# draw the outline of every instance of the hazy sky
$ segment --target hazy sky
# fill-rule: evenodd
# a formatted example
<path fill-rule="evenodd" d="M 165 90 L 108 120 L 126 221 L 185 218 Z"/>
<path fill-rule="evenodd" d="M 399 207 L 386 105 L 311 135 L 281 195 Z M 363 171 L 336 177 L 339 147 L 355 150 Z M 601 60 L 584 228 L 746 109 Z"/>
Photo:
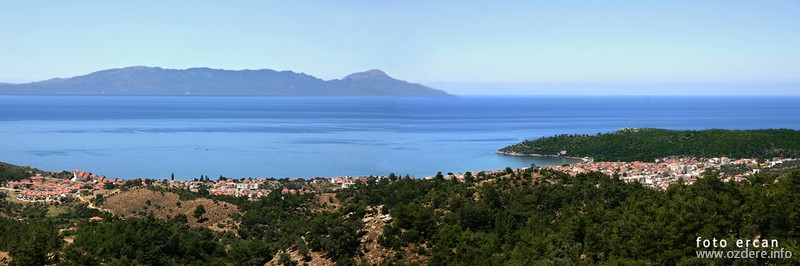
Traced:
<path fill-rule="evenodd" d="M 472 94 L 677 94 L 800 94 L 800 1 L 419 1 L 4 1 L 0 2 L 0 82 L 25 82 L 80 75 L 103 69 L 139 65 L 173 68 L 206 67 L 228 69 L 270 69 L 302 72 L 326 79 L 340 78 L 354 72 L 378 68 L 397 78 L 442 88 L 455 93 Z"/>

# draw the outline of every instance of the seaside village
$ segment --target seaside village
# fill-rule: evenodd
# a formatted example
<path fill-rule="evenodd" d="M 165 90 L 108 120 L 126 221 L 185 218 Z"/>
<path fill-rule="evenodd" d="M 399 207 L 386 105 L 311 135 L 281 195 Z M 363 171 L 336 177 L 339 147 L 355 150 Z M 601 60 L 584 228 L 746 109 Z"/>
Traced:
<path fill-rule="evenodd" d="M 34 201 L 41 201 L 56 200 L 76 197 L 82 194 L 88 194 L 97 191 L 103 191 L 120 185 L 124 183 L 123 179 L 117 178 L 111 179 L 84 171 L 74 170 L 72 173 L 73 177 L 68 179 L 40 176 L 39 175 L 18 181 L 10 181 L 6 183 L 7 188 L 15 190 L 19 198 L 23 200 Z M 60 172 L 52 172 L 53 177 L 62 173 Z"/>
<path fill-rule="evenodd" d="M 323 187 L 348 188 L 359 182 L 366 182 L 369 177 L 353 177 L 313 178 L 308 180 L 311 185 L 296 189 L 284 187 L 279 180 L 272 178 L 243 178 L 239 179 L 227 178 L 221 178 L 217 180 L 159 180 L 134 178 L 126 181 L 119 178 L 108 178 L 85 171 L 79 170 L 73 170 L 71 179 L 51 177 L 59 175 L 63 176 L 63 172 L 51 172 L 52 176 L 43 176 L 39 175 L 18 181 L 10 181 L 5 184 L 6 189 L 15 191 L 18 199 L 28 201 L 53 201 L 71 198 L 75 198 L 85 195 L 102 194 L 108 190 L 112 190 L 133 182 L 137 185 L 189 190 L 187 191 L 205 193 L 210 195 L 242 197 L 253 199 L 266 196 L 274 191 L 284 194 L 304 194 L 314 192 Z M 289 178 L 288 181 L 299 181 L 304 180 L 299 178 Z M 388 176 L 377 176 L 379 180 Z"/>
<path fill-rule="evenodd" d="M 79 170 L 73 170 L 71 179 L 40 176 L 33 176 L 28 179 L 6 182 L 7 189 L 15 191 L 19 199 L 30 201 L 51 201 L 101 193 L 118 188 L 129 182 L 140 182 L 139 185 L 181 189 L 213 195 L 223 195 L 255 199 L 266 196 L 273 192 L 284 194 L 300 194 L 313 193 L 322 188 L 349 188 L 359 182 L 366 182 L 369 177 L 350 177 L 312 178 L 307 181 L 309 185 L 298 189 L 283 188 L 280 181 L 272 178 L 244 178 L 240 179 L 224 178 L 217 180 L 167 180 L 133 179 L 126 181 L 119 178 L 108 178 Z M 543 167 L 543 169 L 550 169 L 564 172 L 574 176 L 583 173 L 595 171 L 619 178 L 627 182 L 637 182 L 656 189 L 666 189 L 672 182 L 682 182 L 690 184 L 703 175 L 707 168 L 716 169 L 723 174 L 724 182 L 743 182 L 750 176 L 765 169 L 783 165 L 798 160 L 793 158 L 774 158 L 767 160 L 750 159 L 710 158 L 667 157 L 650 162 L 597 162 L 589 161 L 568 165 Z M 445 179 L 456 179 L 463 182 L 465 178 L 464 173 L 445 175 Z M 503 170 L 491 170 L 484 173 L 497 173 Z M 303 179 L 290 177 L 289 181 L 298 181 Z M 729 169 L 740 169 L 730 173 L 725 173 Z M 54 177 L 64 172 L 52 172 Z M 388 176 L 377 176 L 379 180 Z M 432 175 L 424 179 L 433 179 Z M 727 166 L 734 166 L 731 168 L 723 168 Z"/>
<path fill-rule="evenodd" d="M 712 168 L 718 171 L 726 182 L 741 182 L 746 181 L 748 177 L 765 169 L 783 165 L 785 163 L 798 161 L 794 158 L 774 158 L 760 161 L 754 158 L 736 159 L 731 159 L 727 157 L 703 159 L 680 157 L 668 157 L 655 160 L 655 162 L 588 162 L 557 166 L 551 166 L 547 168 L 567 173 L 573 176 L 580 174 L 594 171 L 617 177 L 627 182 L 638 182 L 650 187 L 658 189 L 666 189 L 671 183 L 682 181 L 686 184 L 690 184 L 703 175 L 707 169 Z M 724 166 L 732 166 L 728 169 L 739 171 L 726 172 Z"/>

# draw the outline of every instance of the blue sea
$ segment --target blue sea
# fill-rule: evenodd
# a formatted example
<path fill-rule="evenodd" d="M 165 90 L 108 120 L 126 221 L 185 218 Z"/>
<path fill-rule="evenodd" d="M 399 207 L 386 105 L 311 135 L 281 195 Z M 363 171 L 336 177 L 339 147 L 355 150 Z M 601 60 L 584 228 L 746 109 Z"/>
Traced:
<path fill-rule="evenodd" d="M 570 159 L 507 156 L 495 154 L 495 150 L 522 140 L 567 133 L 593 134 L 614 131 L 626 127 L 652 127 L 672 129 L 704 129 L 713 128 L 736 129 L 785 128 L 800 129 L 800 97 L 679 97 L 657 96 L 583 97 L 539 96 L 511 97 L 460 96 L 448 97 L 226 97 L 100 96 L 0 96 L 0 161 L 48 170 L 82 169 L 111 177 L 167 178 L 173 173 L 180 179 L 190 179 L 202 175 L 236 177 L 294 177 L 380 175 L 391 173 L 421 177 L 433 175 L 437 172 L 458 172 L 525 167 L 531 164 L 548 165 L 570 163 Z"/>

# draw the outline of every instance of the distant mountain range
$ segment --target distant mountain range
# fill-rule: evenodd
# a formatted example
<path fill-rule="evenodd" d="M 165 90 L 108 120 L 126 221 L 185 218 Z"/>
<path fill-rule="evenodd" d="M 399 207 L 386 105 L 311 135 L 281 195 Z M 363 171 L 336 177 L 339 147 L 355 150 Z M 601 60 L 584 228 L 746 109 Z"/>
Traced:
<path fill-rule="evenodd" d="M 326 81 L 306 74 L 289 71 L 276 71 L 268 69 L 254 70 L 225 70 L 205 68 L 192 68 L 184 70 L 137 66 L 117 69 L 103 70 L 86 75 L 69 78 L 58 78 L 37 82 L 18 84 L 0 83 L 0 94 L 47 94 L 70 95 L 252 95 L 275 96 L 437 96 L 448 95 L 446 92 L 392 78 L 380 70 L 372 70 L 352 74 L 340 79 Z"/>

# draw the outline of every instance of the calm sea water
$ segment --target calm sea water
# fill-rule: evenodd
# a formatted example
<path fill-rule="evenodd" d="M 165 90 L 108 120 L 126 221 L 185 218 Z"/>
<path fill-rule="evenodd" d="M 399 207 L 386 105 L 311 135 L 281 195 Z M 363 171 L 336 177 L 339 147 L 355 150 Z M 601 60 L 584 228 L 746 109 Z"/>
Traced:
<path fill-rule="evenodd" d="M 135 177 L 166 178 L 172 173 L 184 180 L 202 175 L 240 177 L 299 177 L 386 174 L 391 172 L 419 176 L 434 175 L 437 171 L 458 172 L 528 166 L 532 163 L 547 165 L 568 163 L 560 159 L 504 156 L 495 154 L 495 150 L 522 140 L 565 133 L 588 133 L 609 132 L 625 127 L 653 127 L 673 129 L 698 129 L 717 128 L 734 129 L 785 128 L 800 129 L 800 97 L 442 97 L 430 98 L 402 97 L 161 97 L 113 96 L 0 96 L 0 161 L 52 170 L 82 169 L 113 177 Z"/>

